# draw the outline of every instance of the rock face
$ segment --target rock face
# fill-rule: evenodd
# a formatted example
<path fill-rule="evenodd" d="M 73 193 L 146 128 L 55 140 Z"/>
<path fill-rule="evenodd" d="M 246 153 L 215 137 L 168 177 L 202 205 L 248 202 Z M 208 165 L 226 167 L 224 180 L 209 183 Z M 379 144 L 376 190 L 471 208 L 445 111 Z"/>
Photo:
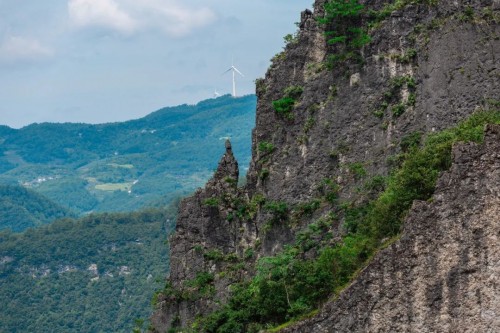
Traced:
<path fill-rule="evenodd" d="M 152 322 L 158 332 L 166 331 L 170 327 L 184 325 L 192 321 L 195 315 L 202 315 L 215 309 L 217 305 L 212 297 L 203 297 L 205 293 L 218 295 L 217 300 L 224 301 L 228 293 L 228 286 L 236 277 L 218 278 L 214 273 L 219 272 L 229 265 L 248 235 L 238 231 L 242 228 L 254 231 L 254 227 L 231 220 L 228 216 L 234 214 L 236 198 L 241 195 L 237 187 L 239 173 L 238 164 L 234 157 L 230 141 L 225 142 L 226 151 L 220 161 L 213 178 L 209 180 L 204 189 L 200 189 L 191 197 L 184 199 L 180 205 L 175 235 L 170 238 L 170 275 L 169 279 L 172 288 L 180 292 L 175 294 L 163 295 L 159 300 L 158 305 L 159 309 L 152 318 Z M 199 284 L 204 282 L 200 277 L 200 273 L 208 273 L 201 277 L 215 282 L 215 290 L 204 290 Z"/>
<path fill-rule="evenodd" d="M 415 202 L 406 221 L 401 239 L 379 253 L 349 288 L 340 295 L 339 299 L 326 305 L 316 317 L 284 330 L 283 332 L 489 332 L 498 332 L 500 328 L 500 296 L 499 291 L 500 255 L 500 126 L 488 126 L 484 145 L 460 144 L 453 148 L 454 163 L 451 169 L 440 177 L 432 202 Z"/>
<path fill-rule="evenodd" d="M 424 135 L 454 126 L 477 110 L 498 102 L 500 87 L 498 57 L 500 29 L 498 23 L 500 4 L 498 0 L 462 1 L 439 1 L 433 6 L 424 1 L 397 1 L 408 4 L 399 7 L 370 30 L 372 41 L 361 49 L 362 62 L 351 61 L 326 68 L 331 55 L 338 51 L 326 42 L 325 33 L 328 27 L 317 23 L 317 19 L 323 17 L 325 0 L 316 0 L 313 11 L 303 11 L 296 39 L 274 58 L 265 78 L 256 81 L 258 100 L 256 122 L 252 142 L 253 152 L 246 186 L 236 188 L 237 171 L 236 162 L 228 148 L 213 179 L 192 197 L 184 200 L 181 205 L 176 233 L 171 240 L 171 271 L 169 281 L 177 292 L 164 295 L 152 320 L 153 332 L 164 332 L 173 327 L 188 327 L 198 315 L 203 315 L 219 307 L 228 298 L 228 286 L 252 274 L 255 261 L 259 257 L 276 254 L 312 221 L 328 213 L 329 206 L 321 205 L 312 215 L 299 217 L 289 225 L 268 225 L 272 214 L 261 205 L 261 197 L 270 202 L 285 202 L 290 208 L 319 197 L 324 179 L 336 182 L 340 200 L 355 202 L 364 179 L 376 175 L 387 175 L 392 167 L 393 157 L 400 152 L 402 140 L 417 132 Z M 498 129 L 490 128 L 486 145 L 479 147 L 470 145 L 454 147 L 455 167 L 441 179 L 433 203 L 415 203 L 401 240 L 379 254 L 362 275 L 336 302 L 328 303 L 318 316 L 287 330 L 291 332 L 412 331 L 462 331 L 458 327 L 485 332 L 498 326 L 498 288 L 494 278 L 498 276 L 498 212 L 498 147 L 494 141 Z M 210 297 L 203 297 L 204 288 L 196 286 L 197 275 L 208 271 L 214 286 Z M 272 103 L 290 95 L 295 101 L 292 111 L 286 115 L 277 113 Z M 362 1 L 369 9 L 380 10 L 393 1 Z M 333 234 L 342 234 L 341 222 L 333 226 Z M 462 326 L 469 318 L 478 324 Z"/>

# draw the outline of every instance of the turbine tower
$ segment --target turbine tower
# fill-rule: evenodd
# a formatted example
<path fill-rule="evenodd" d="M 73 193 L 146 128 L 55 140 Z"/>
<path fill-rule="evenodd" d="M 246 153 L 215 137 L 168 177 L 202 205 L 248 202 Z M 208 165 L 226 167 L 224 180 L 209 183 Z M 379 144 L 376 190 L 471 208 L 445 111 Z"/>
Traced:
<path fill-rule="evenodd" d="M 232 71 L 232 82 L 233 86 L 232 95 L 234 97 L 236 97 L 236 87 L 235 74 L 237 73 L 243 77 L 245 76 L 233 65 L 228 69 L 228 70 L 223 73 L 224 74 L 230 71 Z"/>

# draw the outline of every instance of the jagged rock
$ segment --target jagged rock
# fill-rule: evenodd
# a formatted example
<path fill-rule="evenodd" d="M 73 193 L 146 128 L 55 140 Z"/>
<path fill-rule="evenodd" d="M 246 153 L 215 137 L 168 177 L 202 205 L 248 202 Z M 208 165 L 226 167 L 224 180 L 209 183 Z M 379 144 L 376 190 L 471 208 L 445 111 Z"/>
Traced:
<path fill-rule="evenodd" d="M 478 109 L 485 108 L 488 100 L 497 98 L 500 87 L 497 51 L 500 47 L 500 26 L 494 21 L 483 18 L 467 21 L 460 16 L 470 5 L 476 14 L 491 11 L 498 15 L 498 0 L 462 1 L 440 1 L 434 6 L 412 3 L 390 15 L 372 33 L 372 41 L 361 50 L 363 64 L 351 61 L 328 70 L 324 65 L 333 49 L 326 41 L 325 26 L 317 23 L 317 19 L 323 16 L 325 0 L 316 0 L 312 15 L 303 11 L 297 40 L 289 44 L 283 53 L 276 56 L 264 79 L 256 81 L 258 99 L 256 125 L 252 137 L 252 159 L 245 188 L 239 189 L 223 181 L 226 176 L 237 180 L 237 168 L 229 148 L 208 186 L 182 202 L 176 234 L 170 241 L 172 254 L 170 282 L 182 290 L 184 281 L 193 279 L 200 271 L 223 272 L 227 265 L 209 260 L 194 249 L 201 244 L 204 251 L 215 250 L 240 255 L 250 247 L 256 252 L 241 274 L 251 274 L 253 261 L 262 256 L 275 254 L 294 240 L 296 233 L 329 209 L 321 207 L 311 216 L 302 218 L 292 225 L 282 224 L 269 227 L 269 212 L 258 208 L 250 218 L 229 220 L 236 208 L 235 201 L 247 202 L 257 194 L 272 202 L 285 201 L 289 206 L 310 201 L 320 195 L 318 187 L 326 179 L 333 180 L 339 187 L 339 200 L 356 201 L 357 190 L 369 176 L 387 175 L 391 167 L 391 157 L 401 152 L 400 141 L 413 132 L 429 133 L 454 126 Z M 498 275 L 498 264 L 485 257 L 498 258 L 498 248 L 494 247 L 498 231 L 498 190 L 498 171 L 487 164 L 495 162 L 490 148 L 495 129 L 491 128 L 485 146 L 458 146 L 454 148 L 455 167 L 442 177 L 433 204 L 416 202 L 401 240 L 380 254 L 363 273 L 364 278 L 354 283 L 337 302 L 329 303 L 318 316 L 288 330 L 292 332 L 411 331 L 454 331 L 453 317 L 472 331 L 488 331 L 495 322 L 492 318 L 499 314 L 491 279 Z M 189 325 L 196 316 L 217 308 L 214 298 L 225 302 L 232 279 L 216 277 L 216 295 L 190 301 L 164 301 L 152 320 L 156 332 L 166 331 L 177 316 L 180 325 Z M 300 91 L 290 117 L 283 117 L 274 110 L 272 102 L 281 99 L 290 88 Z M 389 0 L 363 1 L 366 6 L 379 11 Z M 391 104 L 378 114 L 387 92 L 392 92 Z M 225 198 L 215 207 L 204 204 L 205 199 Z M 474 305 L 479 299 L 474 292 L 486 293 L 488 287 L 493 291 L 480 300 L 484 305 Z M 352 165 L 361 165 L 367 176 L 358 176 L 353 171 Z M 402 79 L 411 81 L 392 91 L 395 82 Z M 395 116 L 393 108 L 403 104 L 404 112 Z M 466 326 L 460 317 L 475 319 L 474 324 Z M 479 178 L 481 172 L 488 172 L 488 183 Z M 341 234 L 340 224 L 332 226 L 334 234 Z M 467 163 L 477 163 L 477 172 Z M 473 317 L 481 310 L 483 319 Z M 459 177 L 458 170 L 469 170 Z M 483 217 L 485 226 L 479 229 Z"/>
<path fill-rule="evenodd" d="M 453 150 L 454 163 L 450 170 L 441 176 L 431 202 L 415 202 L 406 220 L 401 239 L 379 253 L 351 286 L 344 291 L 337 300 L 327 304 L 316 317 L 281 331 L 285 333 L 342 332 L 500 332 L 500 297 L 498 285 L 500 277 L 500 125 L 487 127 L 484 144 L 457 144 Z"/>
<path fill-rule="evenodd" d="M 213 178 L 208 181 L 204 189 L 199 189 L 194 195 L 183 200 L 180 205 L 175 234 L 170 238 L 170 273 L 169 280 L 173 288 L 177 291 L 179 295 L 160 296 L 158 309 L 152 318 L 155 333 L 167 331 L 169 327 L 177 325 L 184 326 L 193 321 L 195 315 L 202 315 L 216 309 L 218 305 L 213 297 L 201 297 L 193 287 L 189 285 L 189 281 L 193 281 L 199 273 L 208 273 L 213 275 L 215 291 L 218 301 L 224 301 L 228 294 L 231 279 L 215 275 L 228 265 L 224 260 L 214 260 L 206 256 L 209 251 L 214 249 L 224 256 L 239 253 L 237 248 L 245 234 L 240 232 L 240 228 L 245 227 L 249 230 L 253 230 L 253 226 L 244 226 L 242 221 L 228 221 L 228 215 L 232 202 L 240 195 L 237 186 L 239 174 L 238 164 L 232 152 L 231 144 L 228 139 L 225 144 L 226 151 L 219 163 Z"/>

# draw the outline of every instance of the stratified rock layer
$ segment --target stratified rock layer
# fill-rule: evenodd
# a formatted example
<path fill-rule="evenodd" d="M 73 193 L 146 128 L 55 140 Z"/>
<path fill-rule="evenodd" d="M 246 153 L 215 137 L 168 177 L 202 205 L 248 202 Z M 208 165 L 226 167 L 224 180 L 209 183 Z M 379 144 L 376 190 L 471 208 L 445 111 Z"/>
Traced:
<path fill-rule="evenodd" d="M 435 194 L 430 202 L 415 202 L 406 221 L 401 239 L 379 253 L 354 282 L 335 300 L 325 306 L 318 316 L 282 331 L 287 333 L 356 332 L 500 332 L 500 126 L 488 126 L 484 145 L 458 143 L 453 150 L 454 163 L 451 169 L 440 177 Z"/>

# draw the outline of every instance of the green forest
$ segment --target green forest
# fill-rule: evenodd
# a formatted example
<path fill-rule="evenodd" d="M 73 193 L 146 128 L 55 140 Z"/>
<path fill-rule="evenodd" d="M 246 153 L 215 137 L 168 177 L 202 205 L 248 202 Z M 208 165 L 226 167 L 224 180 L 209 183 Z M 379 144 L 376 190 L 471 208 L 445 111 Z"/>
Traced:
<path fill-rule="evenodd" d="M 56 219 L 64 217 L 74 217 L 75 214 L 50 200 L 44 196 L 31 190 L 15 185 L 0 185 L 0 230 L 5 229 L 10 229 L 15 232 L 19 232 L 31 227 L 35 227 L 44 224 L 46 224 Z"/>
<path fill-rule="evenodd" d="M 94 214 L 77 220 L 67 218 L 20 233 L 0 231 L 0 302 L 2 306 L 0 313 L 0 332 L 116 332 L 131 332 L 137 318 L 147 319 L 151 312 L 151 300 L 155 290 L 163 284 L 168 267 L 167 235 L 173 230 L 177 207 L 172 206 L 168 209 L 154 209 L 133 213 L 114 213 Z"/>
<path fill-rule="evenodd" d="M 95 125 L 69 123 L 63 124 L 42 123 L 30 125 L 18 130 L 0 125 L 0 301 L 3 305 L 0 314 L 0 332 L 131 332 L 138 322 L 146 325 L 152 311 L 151 301 L 155 292 L 163 286 L 169 265 L 167 238 L 174 227 L 179 198 L 190 193 L 210 179 L 225 148 L 224 141 L 230 137 L 235 154 L 243 166 L 248 165 L 251 157 L 250 136 L 254 125 L 256 97 L 252 95 L 239 98 L 224 96 L 195 104 L 161 109 L 143 118 L 126 122 Z"/>
<path fill-rule="evenodd" d="M 80 214 L 91 212 L 132 211 L 148 206 L 164 205 L 180 195 L 185 195 L 204 184 L 211 176 L 224 149 L 224 140 L 230 137 L 236 157 L 242 166 L 248 166 L 251 155 L 251 131 L 255 124 L 256 96 L 252 95 L 236 98 L 227 95 L 214 99 L 205 100 L 197 104 L 163 108 L 140 119 L 123 122 L 95 125 L 75 123 L 56 124 L 52 123 L 33 124 L 17 130 L 2 126 L 0 130 L 0 183 L 24 186 L 40 193 L 58 204 Z"/>

